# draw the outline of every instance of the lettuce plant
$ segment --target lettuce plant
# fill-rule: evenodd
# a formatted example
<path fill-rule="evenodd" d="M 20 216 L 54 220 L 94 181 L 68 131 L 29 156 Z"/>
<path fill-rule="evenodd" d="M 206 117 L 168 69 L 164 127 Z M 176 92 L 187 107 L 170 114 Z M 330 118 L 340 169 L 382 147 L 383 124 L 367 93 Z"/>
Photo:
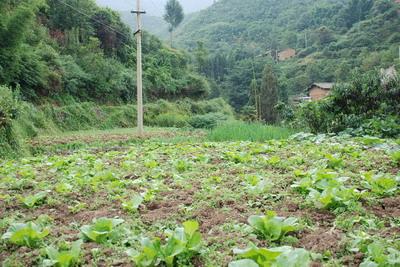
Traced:
<path fill-rule="evenodd" d="M 327 164 L 328 168 L 336 169 L 340 168 L 344 166 L 343 159 L 338 155 L 326 154 L 325 157 L 327 161 Z"/>
<path fill-rule="evenodd" d="M 184 254 L 187 258 L 191 258 L 195 253 L 199 252 L 201 245 L 201 235 L 199 231 L 199 224 L 195 221 L 188 221 L 183 223 L 183 227 L 179 227 L 172 231 L 167 231 L 166 234 L 168 237 L 164 245 L 159 238 L 156 238 L 152 241 L 146 237 L 142 241 L 142 252 L 133 251 L 129 251 L 129 254 L 133 259 L 136 265 L 141 267 L 154 266 L 164 263 L 168 267 L 174 266 L 176 257 Z"/>
<path fill-rule="evenodd" d="M 321 191 L 319 191 L 311 188 L 309 194 L 307 198 L 316 208 L 323 209 L 335 209 L 341 207 L 348 207 L 352 205 L 360 196 L 359 192 L 355 189 L 342 187 L 329 187 Z"/>
<path fill-rule="evenodd" d="M 366 172 L 364 176 L 363 186 L 368 189 L 373 193 L 381 196 L 386 195 L 390 195 L 394 193 L 398 190 L 398 182 L 395 178 L 388 175 L 372 175 L 374 174 L 370 172 Z"/>
<path fill-rule="evenodd" d="M 127 201 L 124 201 L 122 204 L 123 209 L 124 209 L 129 212 L 135 212 L 143 202 L 144 200 L 144 198 L 143 197 L 139 195 L 136 195 L 132 197 L 133 198 Z"/>
<path fill-rule="evenodd" d="M 20 198 L 23 204 L 28 208 L 32 208 L 39 204 L 40 203 L 42 203 L 46 197 L 47 193 L 45 192 L 40 192 L 36 194 L 24 197 L 22 197 Z"/>
<path fill-rule="evenodd" d="M 26 246 L 31 248 L 38 247 L 44 238 L 49 234 L 49 230 L 47 228 L 43 229 L 39 226 L 32 222 L 27 223 L 18 223 L 11 225 L 7 231 L 2 237 L 2 239 L 10 240 L 8 242 L 21 246 Z"/>
<path fill-rule="evenodd" d="M 367 256 L 361 264 L 360 267 L 393 267 L 400 266 L 400 251 L 393 248 L 386 248 L 385 245 L 377 241 L 371 243 L 367 248 L 366 254 Z"/>
<path fill-rule="evenodd" d="M 397 163 L 395 164 L 400 165 L 400 150 L 394 152 L 390 155 L 394 163 Z"/>
<path fill-rule="evenodd" d="M 121 219 L 98 218 L 93 220 L 93 224 L 89 225 L 85 225 L 80 228 L 81 232 L 86 239 L 94 242 L 102 244 L 102 243 L 106 243 L 109 239 L 114 233 L 116 227 L 124 222 L 124 221 L 125 220 Z"/>
<path fill-rule="evenodd" d="M 43 266 L 68 267 L 70 267 L 77 266 L 79 262 L 81 250 L 82 240 L 78 240 L 78 241 L 72 243 L 70 249 L 66 249 L 62 248 L 61 249 L 57 249 L 53 247 L 47 247 L 45 250 L 47 255 L 49 259 L 45 259 L 43 262 Z"/>
<path fill-rule="evenodd" d="M 294 249 L 288 246 L 266 249 L 268 248 L 258 248 L 253 245 L 246 249 L 242 250 L 238 249 L 234 249 L 234 254 L 238 255 L 242 259 L 240 260 L 231 262 L 228 267 L 252 267 L 263 266 L 267 267 L 271 266 L 278 267 L 308 267 L 311 262 L 311 254 L 307 251 L 303 249 Z"/>
<path fill-rule="evenodd" d="M 296 218 L 290 217 L 288 218 L 278 217 L 276 213 L 272 211 L 268 211 L 265 216 L 261 216 L 253 215 L 248 218 L 248 222 L 253 229 L 264 238 L 270 241 L 277 241 L 281 239 L 285 235 L 290 232 L 296 231 L 300 228 Z"/>

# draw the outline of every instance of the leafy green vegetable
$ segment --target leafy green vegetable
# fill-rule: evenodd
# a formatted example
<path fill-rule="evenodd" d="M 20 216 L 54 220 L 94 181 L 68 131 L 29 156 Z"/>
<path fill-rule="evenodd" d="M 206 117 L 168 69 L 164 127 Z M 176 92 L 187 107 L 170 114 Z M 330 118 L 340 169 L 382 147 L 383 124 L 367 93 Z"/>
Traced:
<path fill-rule="evenodd" d="M 363 262 L 361 263 L 360 267 L 393 267 L 400 266 L 400 251 L 390 247 L 386 249 L 385 245 L 380 242 L 376 241 L 369 245 L 366 252 L 367 256 Z"/>
<path fill-rule="evenodd" d="M 115 227 L 123 223 L 125 221 L 122 219 L 114 219 L 104 218 L 100 218 L 98 219 L 94 219 L 92 225 L 85 225 L 80 228 L 81 231 L 84 237 L 89 240 L 98 243 L 106 243 L 113 233 L 114 233 Z"/>
<path fill-rule="evenodd" d="M 39 204 L 43 202 L 47 195 L 47 192 L 40 192 L 34 195 L 23 197 L 21 197 L 21 200 L 26 207 L 28 208 L 32 208 Z"/>
<path fill-rule="evenodd" d="M 190 169 L 190 164 L 186 161 L 182 160 L 178 160 L 175 165 L 175 167 L 178 172 L 182 172 L 186 171 Z"/>
<path fill-rule="evenodd" d="M 49 234 L 49 230 L 47 228 L 43 229 L 39 226 L 32 222 L 27 223 L 18 223 L 11 225 L 7 231 L 2 237 L 2 239 L 7 239 L 12 243 L 21 246 L 26 246 L 31 248 L 38 247 L 44 238 Z"/>
<path fill-rule="evenodd" d="M 144 199 L 143 197 L 139 195 L 136 195 L 132 197 L 132 199 L 125 201 L 122 203 L 122 207 L 127 211 L 132 212 L 136 211 L 142 203 L 143 203 Z"/>
<path fill-rule="evenodd" d="M 48 247 L 45 249 L 46 253 L 49 258 L 43 261 L 43 266 L 69 267 L 77 266 L 79 262 L 81 250 L 82 240 L 79 240 L 71 244 L 71 248 L 69 250 L 67 249 L 57 249 L 53 247 Z"/>
<path fill-rule="evenodd" d="M 248 248 L 243 250 L 238 249 L 234 249 L 234 254 L 237 254 L 241 258 L 247 260 L 242 260 L 231 262 L 228 267 L 262 266 L 287 267 L 308 267 L 311 261 L 311 257 L 310 253 L 303 249 L 294 249 L 289 246 L 266 249 L 268 248 L 258 248 L 253 245 Z"/>
<path fill-rule="evenodd" d="M 328 154 L 324 156 L 327 160 L 327 164 L 328 168 L 336 169 L 344 166 L 343 161 L 344 160 L 340 157 L 341 156 Z"/>
<path fill-rule="evenodd" d="M 392 160 L 396 163 L 398 164 L 396 165 L 400 165 L 400 150 L 393 152 L 391 155 Z"/>
<path fill-rule="evenodd" d="M 319 191 L 311 188 L 309 194 L 307 198 L 309 201 L 313 203 L 316 208 L 335 209 L 339 207 L 346 207 L 351 206 L 351 204 L 355 202 L 359 197 L 359 193 L 354 189 L 350 188 L 340 187 L 335 188 L 333 187 L 329 187 L 322 191 Z"/>
<path fill-rule="evenodd" d="M 259 267 L 259 266 L 254 260 L 248 259 L 243 259 L 241 260 L 230 262 L 228 267 Z"/>
<path fill-rule="evenodd" d="M 245 185 L 249 190 L 250 191 L 256 193 L 263 193 L 269 190 L 272 186 L 272 182 L 262 177 L 255 175 L 248 175 L 244 177 L 246 181 Z"/>
<path fill-rule="evenodd" d="M 281 239 L 285 235 L 290 232 L 298 230 L 300 226 L 299 225 L 296 218 L 290 217 L 288 218 L 278 217 L 276 213 L 272 211 L 268 211 L 265 216 L 258 216 L 254 215 L 249 217 L 248 220 L 249 223 L 256 232 L 262 235 L 266 239 L 272 241 L 276 241 Z"/>
<path fill-rule="evenodd" d="M 398 190 L 398 182 L 395 178 L 388 175 L 375 175 L 371 172 L 368 172 L 364 174 L 364 180 L 363 184 L 366 188 L 371 190 L 371 192 L 380 195 L 390 195 L 394 193 Z"/>
<path fill-rule="evenodd" d="M 176 257 L 180 255 L 186 255 L 189 259 L 201 249 L 201 235 L 199 231 L 199 224 L 195 221 L 188 221 L 183 223 L 183 228 L 179 227 L 172 231 L 167 231 L 166 234 L 168 237 L 165 244 L 162 244 L 160 239 L 156 238 L 152 241 L 146 237 L 142 241 L 142 250 L 140 253 L 136 251 L 129 251 L 129 255 L 131 255 L 136 265 L 141 267 L 152 266 L 156 266 L 162 262 L 163 262 L 169 267 L 174 266 Z"/>

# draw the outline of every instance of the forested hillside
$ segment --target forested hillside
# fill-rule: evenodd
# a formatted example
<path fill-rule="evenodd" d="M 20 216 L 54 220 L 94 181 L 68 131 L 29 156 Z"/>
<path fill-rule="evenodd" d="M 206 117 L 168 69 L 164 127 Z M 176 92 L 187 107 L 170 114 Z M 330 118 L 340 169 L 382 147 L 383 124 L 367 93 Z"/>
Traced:
<path fill-rule="evenodd" d="M 398 53 L 400 38 L 400 26 L 399 5 L 393 1 L 385 0 L 264 0 L 243 1 L 239 0 L 221 0 L 211 7 L 198 13 L 187 20 L 177 33 L 179 45 L 195 52 L 199 70 L 216 81 L 220 88 L 218 93 L 228 98 L 238 111 L 251 102 L 250 83 L 255 78 L 260 85 L 261 72 L 266 62 L 275 60 L 279 52 L 289 48 L 296 49 L 296 57 L 276 64 L 274 71 L 278 75 L 279 93 L 281 101 L 288 101 L 288 95 L 304 94 L 307 87 L 313 82 L 329 82 L 348 81 L 354 68 L 364 71 L 399 64 Z"/>
<path fill-rule="evenodd" d="M 25 1 L 0 1 L 0 80 L 0 84 L 19 90 L 23 99 L 38 103 L 48 100 L 64 102 L 69 99 L 110 103 L 131 102 L 135 97 L 136 44 L 131 30 L 123 23 L 116 12 L 98 7 L 93 0 L 70 1 L 54 0 L 41 1 L 37 0 Z M 197 98 L 208 93 L 209 87 L 205 79 L 188 68 L 189 56 L 183 52 L 171 49 L 163 45 L 160 40 L 146 33 L 143 41 L 144 63 L 144 81 L 147 98 L 173 98 L 192 97 Z"/>

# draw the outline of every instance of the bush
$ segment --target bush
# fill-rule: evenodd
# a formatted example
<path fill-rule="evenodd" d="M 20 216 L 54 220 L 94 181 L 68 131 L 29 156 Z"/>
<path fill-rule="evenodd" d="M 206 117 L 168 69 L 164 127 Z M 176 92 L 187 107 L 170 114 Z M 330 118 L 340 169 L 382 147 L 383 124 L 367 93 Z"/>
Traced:
<path fill-rule="evenodd" d="M 9 157 L 13 157 L 21 153 L 23 145 L 22 141 L 20 136 L 18 136 L 13 125 L 15 120 L 18 116 L 20 104 L 16 96 L 11 89 L 5 86 L 0 86 L 0 158 Z"/>
<path fill-rule="evenodd" d="M 17 117 L 18 113 L 19 105 L 17 98 L 11 89 L 5 86 L 0 86 L 0 128 L 4 128 L 12 126 L 11 125 L 13 120 Z"/>
<path fill-rule="evenodd" d="M 197 128 L 210 129 L 214 128 L 220 123 L 227 120 L 228 116 L 221 113 L 207 113 L 209 114 L 199 115 L 194 116 L 190 119 L 189 123 L 193 128 Z"/>

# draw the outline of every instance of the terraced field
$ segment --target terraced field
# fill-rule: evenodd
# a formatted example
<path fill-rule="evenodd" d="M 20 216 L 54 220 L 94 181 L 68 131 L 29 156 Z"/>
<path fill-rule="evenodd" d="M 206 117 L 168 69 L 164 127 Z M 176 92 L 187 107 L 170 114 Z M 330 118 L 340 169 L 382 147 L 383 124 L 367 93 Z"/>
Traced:
<path fill-rule="evenodd" d="M 151 139 L 119 146 L 113 149 L 102 147 L 47 153 L 30 158 L 0 162 L 0 230 L 2 237 L 0 244 L 0 262 L 6 266 L 254 266 L 400 266 L 400 198 L 399 194 L 400 172 L 399 141 L 370 138 L 330 137 L 299 134 L 290 139 L 260 143 L 246 142 L 218 142 L 193 141 L 171 142 Z"/>

